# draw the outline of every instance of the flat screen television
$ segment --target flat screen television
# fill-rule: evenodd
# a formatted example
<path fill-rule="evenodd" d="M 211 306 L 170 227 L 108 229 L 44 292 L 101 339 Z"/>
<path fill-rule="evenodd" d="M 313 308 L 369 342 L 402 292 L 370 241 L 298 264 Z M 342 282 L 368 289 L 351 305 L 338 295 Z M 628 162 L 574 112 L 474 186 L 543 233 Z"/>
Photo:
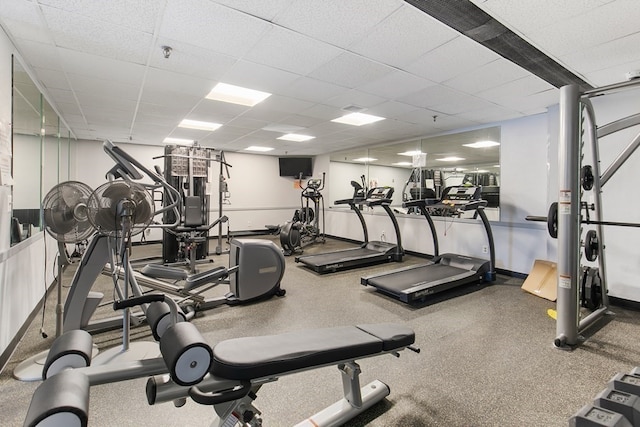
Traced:
<path fill-rule="evenodd" d="M 281 177 L 300 177 L 301 173 L 303 178 L 312 176 L 313 171 L 312 166 L 312 158 L 308 157 L 281 157 L 279 160 L 279 172 Z"/>

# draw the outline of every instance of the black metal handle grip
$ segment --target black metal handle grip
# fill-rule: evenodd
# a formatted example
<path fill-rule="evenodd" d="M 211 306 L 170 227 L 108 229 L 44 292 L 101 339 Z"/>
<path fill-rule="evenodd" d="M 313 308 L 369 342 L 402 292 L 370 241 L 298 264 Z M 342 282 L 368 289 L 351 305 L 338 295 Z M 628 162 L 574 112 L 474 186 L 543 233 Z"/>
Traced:
<path fill-rule="evenodd" d="M 239 399 L 244 397 L 251 391 L 251 382 L 246 380 L 240 382 L 240 384 L 230 389 L 228 389 L 210 393 L 201 391 L 197 386 L 194 386 L 189 389 L 189 396 L 196 402 L 203 405 L 214 405 Z"/>
<path fill-rule="evenodd" d="M 132 307 L 153 302 L 165 302 L 165 295 L 159 294 L 149 294 L 143 296 L 130 298 L 125 300 L 119 301 L 114 301 L 113 306 L 114 310 L 118 310 Z"/>

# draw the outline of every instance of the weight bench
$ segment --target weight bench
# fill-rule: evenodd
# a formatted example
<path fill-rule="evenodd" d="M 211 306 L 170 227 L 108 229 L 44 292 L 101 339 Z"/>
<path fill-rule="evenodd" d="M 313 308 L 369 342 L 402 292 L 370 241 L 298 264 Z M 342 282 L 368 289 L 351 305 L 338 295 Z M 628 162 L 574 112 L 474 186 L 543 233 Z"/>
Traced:
<path fill-rule="evenodd" d="M 418 348 L 411 347 L 416 338 L 412 329 L 396 324 L 371 324 L 310 330 L 265 336 L 239 338 L 222 341 L 213 347 L 207 372 L 198 377 L 189 371 L 193 365 L 196 372 L 203 372 L 202 355 L 207 353 L 196 337 L 184 337 L 194 333 L 194 324 L 181 322 L 168 330 L 162 338 L 160 344 L 165 364 L 163 372 L 159 372 L 159 361 L 145 361 L 145 366 L 123 365 L 120 380 L 116 374 L 111 377 L 115 381 L 153 375 L 147 382 L 146 392 L 149 405 L 172 401 L 179 407 L 189 397 L 198 403 L 213 406 L 218 418 L 218 426 L 226 425 L 239 417 L 248 425 L 260 425 L 260 411 L 251 404 L 262 385 L 275 381 L 280 377 L 326 366 L 337 365 L 342 377 L 344 398 L 302 422 L 298 426 L 325 426 L 342 424 L 386 397 L 390 392 L 388 385 L 376 380 L 360 388 L 359 376 L 361 371 L 355 360 L 387 354 L 399 356 L 399 352 L 407 348 L 418 353 Z M 76 420 L 80 426 L 87 426 L 89 391 L 90 386 L 105 383 L 105 378 L 88 367 L 64 371 L 47 379 L 34 393 L 24 426 L 35 426 L 44 421 L 51 421 L 53 425 L 68 425 L 69 418 Z M 191 353 L 198 359 L 198 363 L 189 363 Z"/>

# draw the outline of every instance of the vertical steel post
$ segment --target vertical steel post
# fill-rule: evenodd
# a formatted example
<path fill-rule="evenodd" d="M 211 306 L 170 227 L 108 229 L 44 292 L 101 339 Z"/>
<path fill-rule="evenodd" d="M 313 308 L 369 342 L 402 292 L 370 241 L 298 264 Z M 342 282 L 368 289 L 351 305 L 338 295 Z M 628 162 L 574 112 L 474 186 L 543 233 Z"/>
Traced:
<path fill-rule="evenodd" d="M 578 341 L 579 308 L 578 299 L 578 281 L 580 276 L 579 257 L 580 235 L 580 200 L 579 169 L 581 152 L 580 145 L 580 112 L 579 103 L 580 93 L 577 85 L 568 85 L 560 88 L 560 98 L 558 176 L 559 187 L 558 202 L 558 260 L 557 264 L 558 276 L 557 301 L 557 334 L 553 344 L 557 347 L 566 349 L 575 346 Z"/>

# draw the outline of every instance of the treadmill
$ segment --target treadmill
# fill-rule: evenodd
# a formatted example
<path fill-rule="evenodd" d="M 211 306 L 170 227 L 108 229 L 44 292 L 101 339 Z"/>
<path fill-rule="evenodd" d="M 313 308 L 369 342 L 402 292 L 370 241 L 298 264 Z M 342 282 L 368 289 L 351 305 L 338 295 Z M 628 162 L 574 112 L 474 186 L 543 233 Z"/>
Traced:
<path fill-rule="evenodd" d="M 434 240 L 434 246 L 435 256 L 431 262 L 361 278 L 362 285 L 375 287 L 379 292 L 396 298 L 406 303 L 424 302 L 429 295 L 472 283 L 492 282 L 496 279 L 495 266 L 495 254 L 493 236 L 489 222 L 484 211 L 487 202 L 481 199 L 481 187 L 460 187 L 445 188 L 442 200 L 427 199 L 407 201 L 402 206 L 407 207 L 418 207 L 427 220 Z M 429 211 L 434 211 L 451 215 L 459 215 L 463 212 L 473 210 L 480 218 L 485 230 L 488 242 L 490 256 L 488 260 L 451 253 L 438 255 L 438 242 L 434 225 Z"/>
<path fill-rule="evenodd" d="M 351 210 L 355 212 L 359 219 L 364 233 L 364 241 L 360 247 L 331 252 L 296 257 L 295 262 L 303 264 L 318 273 L 322 274 L 361 266 L 377 264 L 392 261 L 401 262 L 404 254 L 401 242 L 401 238 L 397 220 L 390 207 L 392 201 L 393 187 L 376 187 L 369 190 L 365 198 L 355 197 L 336 201 L 335 205 L 348 204 Z M 369 241 L 367 227 L 359 205 L 372 207 L 381 206 L 391 220 L 395 231 L 397 244 L 379 241 Z"/>

